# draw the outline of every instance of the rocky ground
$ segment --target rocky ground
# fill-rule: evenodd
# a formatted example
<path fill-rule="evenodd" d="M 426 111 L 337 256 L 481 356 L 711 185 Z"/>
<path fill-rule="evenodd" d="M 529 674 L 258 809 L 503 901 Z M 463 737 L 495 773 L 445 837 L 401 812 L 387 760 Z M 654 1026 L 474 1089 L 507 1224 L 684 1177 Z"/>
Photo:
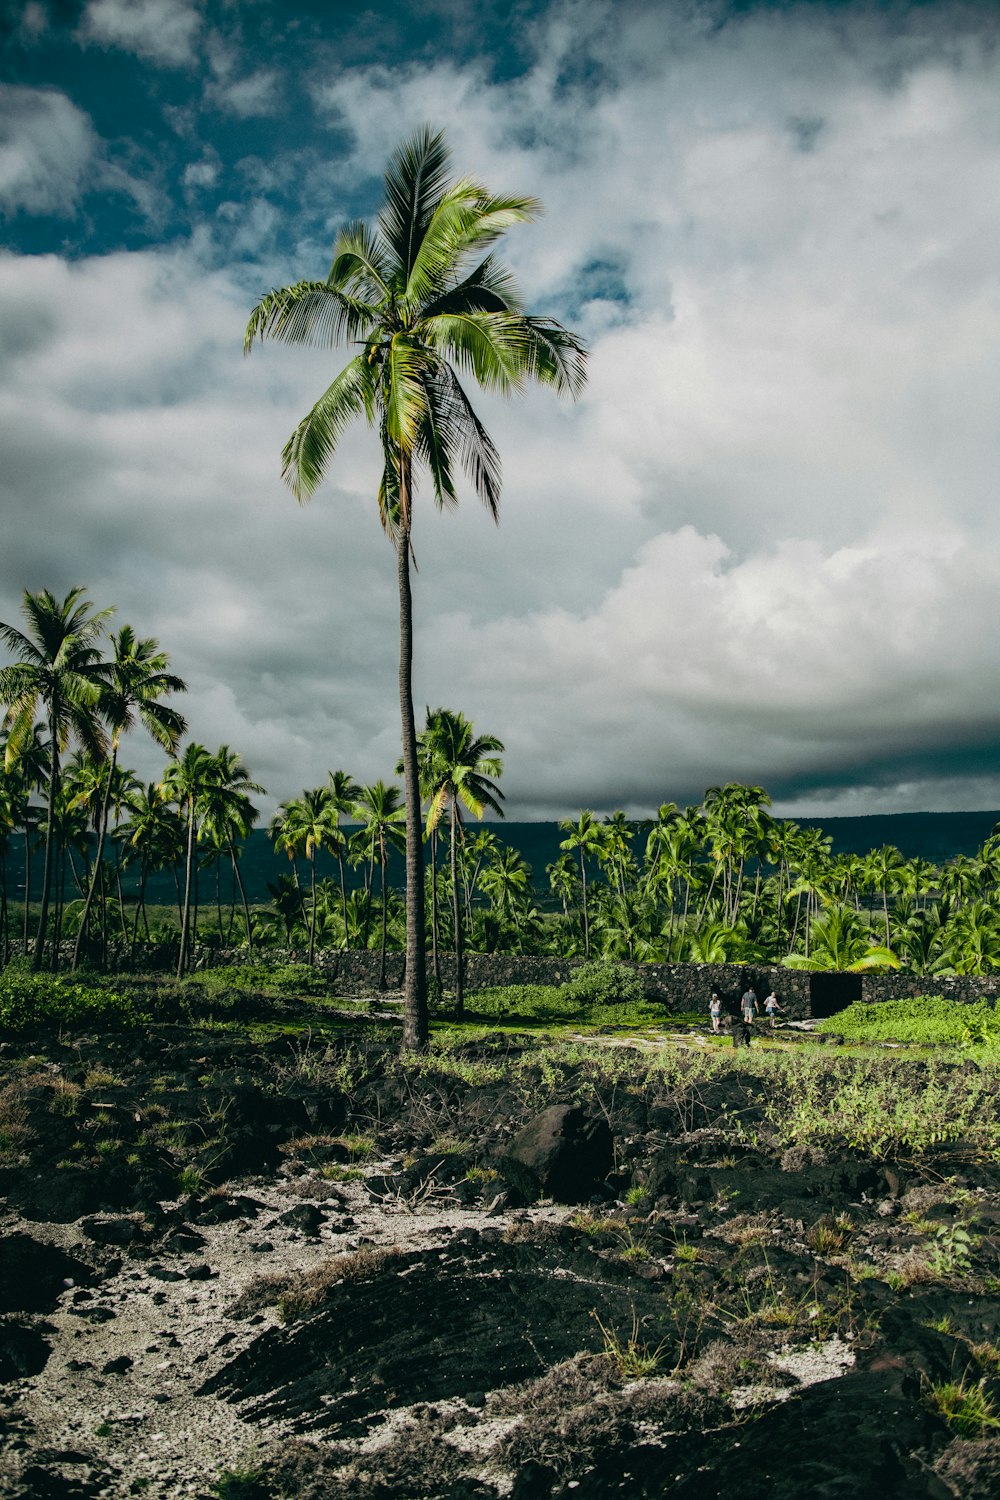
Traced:
<path fill-rule="evenodd" d="M 7 1200 L 0 1226 L 0 1494 L 25 1500 L 51 1496 L 339 1497 L 361 1500 L 588 1497 L 918 1497 L 984 1500 L 1000 1493 L 1000 1435 L 992 1404 L 1000 1394 L 1000 1168 L 954 1143 L 918 1158 L 875 1160 L 847 1147 L 790 1146 L 771 1131 L 761 1081 L 738 1064 L 678 1093 L 677 1075 L 649 1074 L 638 1051 L 610 1047 L 600 1065 L 482 1044 L 405 1068 L 363 1035 L 327 1045 L 162 1027 L 137 1035 L 8 1042 L 0 1056 L 0 1183 Z"/>

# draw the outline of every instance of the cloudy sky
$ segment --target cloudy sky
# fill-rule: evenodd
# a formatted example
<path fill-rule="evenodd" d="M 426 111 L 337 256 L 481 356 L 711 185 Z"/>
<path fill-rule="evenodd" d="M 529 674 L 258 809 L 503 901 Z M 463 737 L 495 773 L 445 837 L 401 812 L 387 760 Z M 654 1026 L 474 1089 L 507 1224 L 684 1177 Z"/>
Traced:
<path fill-rule="evenodd" d="M 527 818 L 690 801 L 723 779 L 763 783 L 782 810 L 805 814 L 1000 807 L 1000 443 L 1000 11 L 995 4 L 725 3 L 718 0 L 376 0 L 367 8 L 320 0 L 0 0 L 0 488 L 0 620 L 17 621 L 22 591 L 79 585 L 165 647 L 190 686 L 184 705 L 194 739 L 236 747 L 277 802 L 344 766 L 362 780 L 391 776 L 398 752 L 395 563 L 373 507 L 380 460 L 370 433 L 351 433 L 318 497 L 299 509 L 279 480 L 280 446 L 338 368 L 336 354 L 263 345 L 244 361 L 241 338 L 250 309 L 268 287 L 325 274 L 338 225 L 377 210 L 386 156 L 423 122 L 446 129 L 457 172 L 543 199 L 546 216 L 509 234 L 503 249 L 533 310 L 557 316 L 590 342 L 590 385 L 575 405 L 544 391 L 479 406 L 504 457 L 504 506 L 498 529 L 472 499 L 442 518 L 425 495 L 415 523 L 416 704 L 458 708 L 505 742 L 508 815 Z M 162 757 L 135 737 L 125 758 L 151 777 Z"/>

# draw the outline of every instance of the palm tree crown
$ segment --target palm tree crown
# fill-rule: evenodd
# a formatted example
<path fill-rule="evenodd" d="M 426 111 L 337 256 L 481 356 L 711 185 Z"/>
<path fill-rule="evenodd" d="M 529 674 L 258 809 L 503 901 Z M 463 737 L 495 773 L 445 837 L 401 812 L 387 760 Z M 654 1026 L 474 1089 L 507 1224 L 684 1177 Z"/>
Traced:
<path fill-rule="evenodd" d="M 426 1046 L 427 1020 L 419 776 L 412 696 L 412 606 L 409 576 L 414 466 L 428 472 L 438 506 L 457 503 L 455 467 L 463 468 L 480 499 L 496 518 L 500 495 L 499 454 L 471 404 L 459 375 L 469 373 L 486 390 L 513 394 L 531 378 L 574 394 L 583 387 L 586 354 L 582 343 L 553 320 L 525 314 L 510 274 L 487 252 L 508 228 L 537 216 L 539 204 L 528 196 L 496 196 L 472 179 L 449 180 L 449 155 L 442 135 L 424 128 L 396 149 L 385 176 L 385 201 L 374 227 L 355 221 L 339 233 L 327 281 L 305 281 L 268 293 L 254 309 L 246 331 L 245 349 L 264 337 L 327 347 L 347 341 L 360 347 L 295 430 L 283 449 L 283 476 L 299 499 L 311 495 L 324 475 L 345 429 L 358 417 L 379 433 L 382 472 L 378 496 L 380 520 L 396 546 L 400 615 L 400 700 L 407 829 L 407 929 L 404 1046 Z"/>

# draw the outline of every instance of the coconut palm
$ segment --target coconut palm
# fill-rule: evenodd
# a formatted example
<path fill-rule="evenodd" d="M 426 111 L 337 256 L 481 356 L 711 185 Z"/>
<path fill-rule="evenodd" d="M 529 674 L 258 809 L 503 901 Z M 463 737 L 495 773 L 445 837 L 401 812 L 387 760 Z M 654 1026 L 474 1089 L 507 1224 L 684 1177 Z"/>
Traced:
<path fill-rule="evenodd" d="M 259 811 L 250 799 L 251 794 L 262 795 L 266 789 L 252 779 L 238 752 L 223 743 L 215 752 L 202 794 L 201 805 L 201 835 L 212 840 L 220 852 L 228 853 L 235 887 L 239 892 L 243 908 L 248 947 L 252 950 L 253 942 L 252 924 L 246 891 L 239 868 L 239 846 L 248 836 L 259 816 Z M 231 903 L 230 930 L 235 903 L 235 888 Z"/>
<path fill-rule="evenodd" d="M 559 828 L 568 835 L 560 844 L 560 849 L 567 852 L 576 851 L 579 859 L 581 886 L 581 902 L 585 958 L 590 958 L 590 933 L 587 886 L 586 861 L 587 857 L 598 857 L 602 846 L 603 835 L 602 826 L 595 818 L 591 810 L 581 810 L 576 824 L 570 820 L 560 821 Z"/>
<path fill-rule="evenodd" d="M 457 502 L 455 466 L 463 467 L 481 500 L 496 518 L 500 496 L 500 469 L 497 451 L 472 406 L 458 375 L 468 371 L 486 390 L 511 394 L 531 378 L 575 394 L 583 385 L 585 352 L 581 343 L 554 321 L 524 314 L 510 275 L 486 252 L 509 227 L 534 217 L 540 207 L 532 198 L 495 195 L 469 178 L 449 182 L 449 155 L 442 136 L 425 128 L 403 143 L 391 157 L 385 180 L 385 200 L 374 229 L 358 221 L 340 231 L 327 281 L 305 281 L 267 294 L 253 311 L 246 333 L 246 349 L 265 336 L 303 344 L 357 343 L 360 347 L 295 431 L 284 448 L 284 476 L 299 499 L 309 496 L 320 482 L 349 423 L 361 416 L 379 433 L 382 475 L 378 496 L 380 519 L 396 550 L 400 629 L 400 703 L 407 833 L 406 858 L 407 924 L 404 1047 L 425 1047 L 428 1036 L 426 990 L 423 859 L 416 732 L 412 696 L 412 615 L 410 568 L 416 468 L 426 468 L 439 507 Z"/>
<path fill-rule="evenodd" d="M 49 742 L 48 797 L 41 910 L 32 966 L 40 970 L 45 945 L 52 880 L 55 812 L 60 782 L 61 754 L 73 737 L 88 754 L 99 757 L 105 753 L 105 736 L 99 713 L 101 694 L 108 673 L 97 644 L 114 609 L 95 610 L 80 586 L 73 588 L 60 603 L 48 590 L 23 594 L 22 609 L 28 633 L 0 622 L 0 638 L 20 660 L 0 670 L 0 700 L 8 705 L 3 727 L 7 730 L 6 763 L 11 764 L 34 734 L 36 713 L 43 707 Z M 59 956 L 53 951 L 53 966 Z"/>
<path fill-rule="evenodd" d="M 480 819 L 486 807 L 503 818 L 500 802 L 503 796 L 493 779 L 502 774 L 503 764 L 499 757 L 505 748 L 500 740 L 490 735 L 476 736 L 473 725 L 459 712 L 439 708 L 427 712 L 425 728 L 418 738 L 418 753 L 424 766 L 425 786 L 431 798 L 427 816 L 427 832 L 434 833 L 446 808 L 450 810 L 450 868 L 456 977 L 455 1008 L 458 1016 L 463 1014 L 463 928 L 458 875 L 458 847 L 462 832 L 462 807 Z"/>
<path fill-rule="evenodd" d="M 316 873 L 316 854 L 334 840 L 337 831 L 335 817 L 331 808 L 331 793 L 328 787 L 305 790 L 300 798 L 287 801 L 281 805 L 283 813 L 282 840 L 285 848 L 304 852 L 310 871 L 310 895 L 311 901 L 309 929 L 308 964 L 313 965 L 315 957 L 315 943 L 318 911 Z"/>
<path fill-rule="evenodd" d="M 334 826 L 330 839 L 330 847 L 338 863 L 341 903 L 344 929 L 343 946 L 348 946 L 348 923 L 347 900 L 344 859 L 347 848 L 347 837 L 340 827 L 340 817 L 353 818 L 356 814 L 357 801 L 361 793 L 361 788 L 345 770 L 337 769 L 328 772 L 329 792 L 329 811 Z"/>
<path fill-rule="evenodd" d="M 194 852 L 202 801 L 213 772 L 213 758 L 204 745 L 192 742 L 185 749 L 184 753 L 168 766 L 161 783 L 164 796 L 177 806 L 185 827 L 185 874 L 177 973 L 178 979 L 182 977 L 186 968 L 191 944 L 190 924 L 195 874 Z"/>
<path fill-rule="evenodd" d="M 160 700 L 171 694 L 186 691 L 186 684 L 177 676 L 169 672 L 169 658 L 154 639 L 137 637 L 132 627 L 126 624 L 111 639 L 113 655 L 106 668 L 106 676 L 101 688 L 100 713 L 110 731 L 111 762 L 97 824 L 97 846 L 92 874 L 74 948 L 72 967 L 77 967 L 98 882 L 108 823 L 109 801 L 115 781 L 115 773 L 121 737 L 139 723 L 161 748 L 172 754 L 187 726 L 185 718 Z"/>
<path fill-rule="evenodd" d="M 149 872 L 169 868 L 173 869 L 177 888 L 179 917 L 183 920 L 182 905 L 176 870 L 184 856 L 185 842 L 183 825 L 178 812 L 167 803 L 162 784 L 152 782 L 132 790 L 125 799 L 124 808 L 128 815 L 116 830 L 116 836 L 126 847 L 126 864 L 132 856 L 140 858 L 140 884 L 131 934 L 131 962 L 134 967 L 140 919 L 143 923 L 147 943 L 151 938 L 145 900 Z"/>
<path fill-rule="evenodd" d="M 30 803 L 31 792 L 46 789 L 50 759 L 48 747 L 43 738 L 43 726 L 35 723 L 30 733 L 20 745 L 13 761 L 8 758 L 6 741 L 3 746 L 3 779 L 15 828 L 20 828 L 23 838 L 24 882 L 24 901 L 22 931 L 22 954 L 26 956 L 29 950 L 31 886 L 31 859 L 33 835 L 37 834 L 40 810 Z"/>
<path fill-rule="evenodd" d="M 788 954 L 782 961 L 785 966 L 798 969 L 858 972 L 900 968 L 899 958 L 886 946 L 873 943 L 868 928 L 864 926 L 862 917 L 850 906 L 833 903 L 810 922 L 810 940 L 805 954 Z"/>
<path fill-rule="evenodd" d="M 386 880 L 389 845 L 402 849 L 405 845 L 405 811 L 401 805 L 400 790 L 379 780 L 372 785 L 363 787 L 357 809 L 363 820 L 363 832 L 372 860 L 377 856 L 380 869 L 381 927 L 379 982 L 380 990 L 385 988 L 385 963 L 388 915 Z"/>

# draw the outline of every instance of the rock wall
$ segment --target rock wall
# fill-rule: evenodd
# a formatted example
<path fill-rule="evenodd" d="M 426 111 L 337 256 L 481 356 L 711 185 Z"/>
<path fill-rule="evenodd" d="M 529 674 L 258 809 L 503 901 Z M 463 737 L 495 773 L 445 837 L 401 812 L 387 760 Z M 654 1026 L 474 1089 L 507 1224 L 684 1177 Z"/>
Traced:
<path fill-rule="evenodd" d="M 871 1003 L 923 995 L 939 995 L 965 1002 L 1000 999 L 1000 973 L 994 976 L 918 976 L 901 972 L 872 974 L 816 973 L 765 965 L 639 963 L 628 965 L 641 973 L 647 998 L 662 1001 L 670 1012 L 707 1012 L 709 996 L 717 988 L 727 1006 L 735 1011 L 740 994 L 752 983 L 761 1002 L 773 986 L 788 1020 L 833 1014 L 855 1000 Z M 543 956 L 468 953 L 465 958 L 465 989 L 530 984 L 558 985 L 567 981 L 582 961 Z M 315 953 L 316 967 L 347 994 L 372 995 L 379 991 L 379 952 L 325 949 Z M 194 970 L 252 961 L 271 966 L 306 962 L 305 949 L 260 949 L 250 956 L 246 948 L 226 949 L 197 947 L 192 958 Z M 140 945 L 136 957 L 138 969 L 169 972 L 176 966 L 177 950 L 174 944 Z M 402 989 L 405 964 L 402 952 L 387 952 L 385 963 L 385 987 L 390 993 Z M 455 956 L 441 953 L 438 961 L 445 993 L 455 988 Z M 109 954 L 111 967 L 127 967 L 128 953 Z"/>
<path fill-rule="evenodd" d="M 1000 973 L 991 976 L 949 975 L 916 976 L 912 974 L 895 972 L 862 976 L 862 999 L 869 1003 L 931 995 L 968 1003 L 983 999 L 995 1002 L 1000 996 Z"/>

